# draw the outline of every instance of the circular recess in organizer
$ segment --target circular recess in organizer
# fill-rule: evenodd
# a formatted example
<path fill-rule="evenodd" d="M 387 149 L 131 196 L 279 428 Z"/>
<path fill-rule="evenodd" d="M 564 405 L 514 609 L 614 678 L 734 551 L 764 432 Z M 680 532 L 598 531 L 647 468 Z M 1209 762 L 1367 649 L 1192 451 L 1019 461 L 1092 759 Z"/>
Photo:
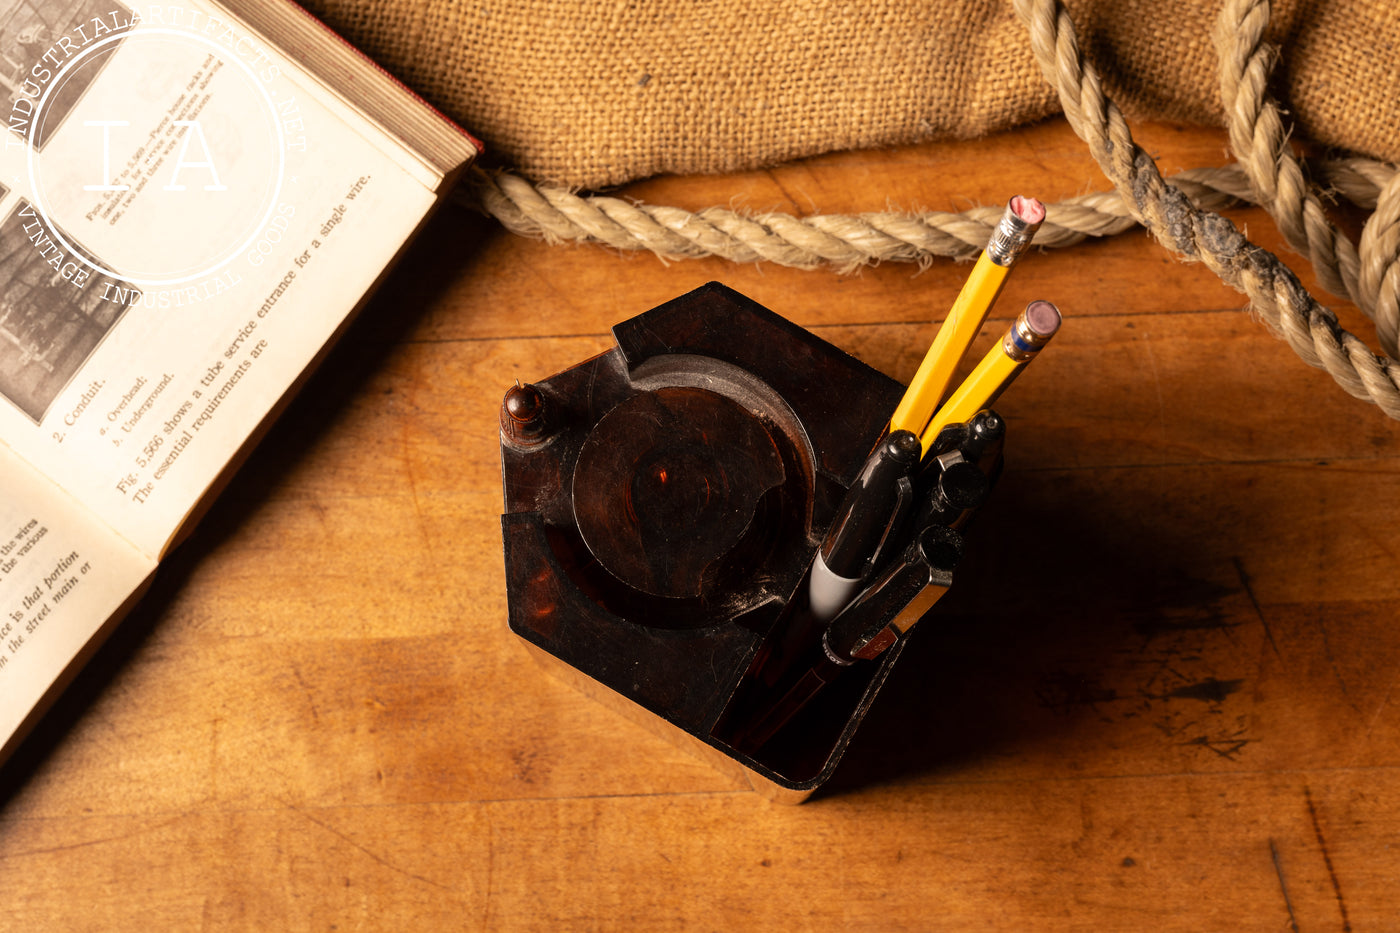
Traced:
<path fill-rule="evenodd" d="M 573 504 L 577 526 L 590 552 L 610 574 L 629 587 L 652 596 L 682 599 L 706 598 L 719 572 L 743 555 L 745 541 L 764 538 L 768 512 L 762 506 L 766 494 L 782 485 L 786 477 L 782 456 L 767 428 L 752 412 L 722 394 L 698 387 L 674 386 L 642 392 L 618 404 L 596 424 L 580 450 L 573 476 Z"/>

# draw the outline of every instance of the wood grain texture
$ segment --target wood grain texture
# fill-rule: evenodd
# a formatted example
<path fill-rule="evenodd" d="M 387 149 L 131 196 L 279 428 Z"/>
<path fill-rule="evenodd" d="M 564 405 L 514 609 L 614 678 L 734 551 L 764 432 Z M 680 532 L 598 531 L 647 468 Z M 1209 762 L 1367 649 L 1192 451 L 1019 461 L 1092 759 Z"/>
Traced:
<path fill-rule="evenodd" d="M 901 380 L 909 379 L 968 266 L 878 267 L 852 275 L 636 256 L 515 239 L 452 207 L 438 216 L 352 332 L 34 740 L 0 773 L 0 929 L 29 930 L 1182 930 L 1380 930 L 1400 924 L 1400 493 L 1400 427 L 1305 366 L 1204 269 L 1171 260 L 1141 232 L 1027 259 L 1014 275 L 988 329 L 997 332 L 1030 297 L 1051 298 L 1066 312 L 1065 330 L 998 405 L 1009 421 L 1007 473 L 975 527 L 954 589 L 919 630 L 830 787 L 801 808 L 777 806 L 543 674 L 506 629 L 496 409 L 514 379 L 537 380 L 610 347 L 610 325 L 717 278 Z M 989 140 L 840 155 L 742 176 L 652 179 L 623 192 L 655 203 L 833 211 L 997 203 L 1020 191 L 1052 199 L 1105 187 L 1085 151 L 1060 122 Z M 1151 125 L 1139 134 L 1167 170 L 1225 162 L 1222 133 Z M 1259 210 L 1233 216 L 1298 269 Z M 1331 301 L 1348 327 L 1366 334 L 1356 309 Z"/>

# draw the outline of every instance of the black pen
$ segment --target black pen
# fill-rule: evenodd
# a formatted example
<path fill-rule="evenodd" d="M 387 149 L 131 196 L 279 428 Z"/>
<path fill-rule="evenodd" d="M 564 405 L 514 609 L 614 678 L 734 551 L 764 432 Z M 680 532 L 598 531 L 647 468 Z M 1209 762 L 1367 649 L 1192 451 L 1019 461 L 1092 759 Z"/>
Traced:
<path fill-rule="evenodd" d="M 953 449 L 932 458 L 924 467 L 923 475 L 932 477 L 932 482 L 920 487 L 930 489 L 918 508 L 915 527 L 921 528 L 933 524 L 957 527 L 965 516 L 982 505 L 991 490 L 988 478 L 975 462 L 966 457 L 963 450 Z"/>
<path fill-rule="evenodd" d="M 823 635 L 823 647 L 828 658 L 838 664 L 874 659 L 909 630 L 952 585 L 952 573 L 963 553 L 962 537 L 958 532 L 941 525 L 929 525 L 922 530 L 899 559 L 884 570 L 836 617 Z"/>
<path fill-rule="evenodd" d="M 984 501 L 1001 473 L 1005 422 L 995 410 L 985 408 L 966 423 L 948 425 L 941 429 L 926 455 L 915 483 L 919 503 L 913 527 L 922 528 L 930 524 L 940 524 L 958 528 Z"/>
<path fill-rule="evenodd" d="M 965 458 L 977 464 L 987 477 L 990 483 L 994 484 L 999 475 L 1006 427 L 1005 422 L 995 410 L 985 409 L 976 415 L 967 423 L 968 441 L 960 448 Z"/>
<path fill-rule="evenodd" d="M 733 746 L 752 755 L 828 686 L 858 662 L 873 660 L 904 635 L 951 586 L 953 570 L 962 553 L 962 538 L 955 530 L 935 525 L 922 530 L 904 552 L 834 619 L 817 644 L 809 644 L 795 676 L 788 679 L 773 700 L 758 707 L 751 720 L 738 730 L 733 740 Z"/>
<path fill-rule="evenodd" d="M 892 542 L 891 533 L 897 529 L 913 501 L 912 474 L 919 464 L 922 449 L 918 436 L 909 431 L 895 430 L 883 438 L 868 458 L 861 472 L 844 497 L 812 566 L 809 585 L 811 612 L 817 623 L 823 623 L 835 616 L 849 601 Z"/>

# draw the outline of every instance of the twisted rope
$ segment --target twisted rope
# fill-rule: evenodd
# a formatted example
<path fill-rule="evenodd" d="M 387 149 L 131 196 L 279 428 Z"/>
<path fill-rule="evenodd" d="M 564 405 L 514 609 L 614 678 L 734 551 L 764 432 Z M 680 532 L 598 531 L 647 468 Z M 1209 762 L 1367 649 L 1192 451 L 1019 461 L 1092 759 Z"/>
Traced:
<path fill-rule="evenodd" d="M 1013 0 L 1016 12 L 1029 28 L 1032 48 L 1043 73 L 1055 88 L 1072 128 L 1085 142 L 1134 215 L 1165 246 L 1185 259 L 1202 261 L 1226 283 L 1246 294 L 1263 320 L 1286 339 L 1300 357 L 1313 366 L 1324 368 L 1350 395 L 1377 403 L 1388 416 L 1400 419 L 1400 364 L 1372 353 L 1363 342 L 1340 327 L 1333 313 L 1319 305 L 1275 256 L 1249 242 L 1228 220 L 1195 206 L 1181 190 L 1165 182 L 1151 157 L 1137 146 L 1119 109 L 1105 96 L 1097 73 L 1080 52 L 1074 25 L 1059 0 Z"/>
<path fill-rule="evenodd" d="M 931 211 L 914 214 L 893 212 L 798 217 L 778 212 L 748 213 L 715 207 L 696 212 L 599 195 L 583 196 L 557 186 L 537 185 L 515 175 L 474 168 L 459 196 L 464 202 L 487 212 L 513 233 L 558 242 L 595 243 L 626 251 L 648 250 L 665 259 L 696 258 L 713 255 L 743 263 L 763 260 L 803 269 L 832 264 L 844 270 L 886 261 L 929 263 L 935 258 L 972 258 L 984 247 L 1003 207 L 975 207 L 960 213 Z M 1116 191 L 1085 194 L 1047 207 L 1047 218 L 1035 241 L 1039 247 L 1065 247 L 1091 237 L 1115 236 L 1137 224 L 1120 195 Z M 1171 177 L 1171 182 L 1206 209 L 1222 209 L 1254 197 L 1247 175 L 1238 164 L 1219 168 L 1196 168 Z M 1360 158 L 1322 161 L 1316 168 L 1336 192 L 1359 206 L 1374 207 L 1380 190 L 1397 174 L 1392 167 Z"/>
<path fill-rule="evenodd" d="M 1239 163 L 1219 169 L 1196 169 L 1163 179 L 1153 160 L 1136 144 L 1120 111 L 1104 94 L 1096 70 L 1081 55 L 1073 21 L 1058 0 L 1013 0 L 1018 15 L 1029 27 L 1032 48 L 1044 75 L 1057 90 L 1063 112 L 1116 189 L 1050 204 L 1036 245 L 1058 247 L 1116 234 L 1140 223 L 1181 258 L 1203 262 L 1226 283 L 1247 295 L 1263 321 L 1311 365 L 1326 369 L 1349 394 L 1376 403 L 1388 416 L 1400 419 L 1400 363 L 1381 357 L 1339 325 L 1333 313 L 1316 302 L 1278 258 L 1251 243 L 1215 211 L 1242 200 L 1260 203 L 1275 217 L 1288 244 L 1311 259 L 1325 288 L 1349 298 L 1374 319 L 1382 345 L 1392 357 L 1400 355 L 1400 175 L 1394 167 L 1362 159 L 1330 160 L 1309 166 L 1335 193 L 1373 213 L 1357 246 L 1330 224 L 1303 165 L 1288 146 L 1278 106 L 1265 89 L 1277 52 L 1262 41 L 1269 17 L 1268 0 L 1226 0 L 1215 33 L 1230 141 Z M 517 176 L 474 168 L 457 196 L 493 216 L 512 232 L 551 241 L 593 242 L 621 250 L 649 250 L 666 260 L 716 255 L 737 262 L 767 261 L 805 269 L 827 264 L 845 270 L 885 260 L 929 264 L 935 257 L 970 258 L 983 248 L 1003 208 L 979 206 L 960 213 L 941 212 L 795 216 L 711 208 L 695 212 L 598 195 L 582 196 L 560 187 L 533 184 Z"/>
<path fill-rule="evenodd" d="M 1400 358 L 1400 183 L 1395 176 L 1380 190 L 1375 211 L 1366 222 L 1360 240 L 1361 270 L 1359 283 L 1362 306 L 1372 308 L 1381 347 L 1393 358 Z"/>
<path fill-rule="evenodd" d="M 1245 172 L 1256 199 L 1273 216 L 1289 245 L 1310 259 L 1325 289 L 1350 300 L 1375 321 L 1383 350 L 1393 358 L 1400 356 L 1396 340 L 1400 317 L 1393 268 L 1397 265 L 1396 238 L 1390 231 L 1400 208 L 1389 201 L 1400 194 L 1400 188 L 1383 199 L 1362 234 L 1361 251 L 1329 221 L 1319 198 L 1306 179 L 1305 172 L 1289 146 L 1277 102 L 1267 93 L 1267 84 L 1279 51 L 1262 40 L 1271 13 L 1269 0 L 1226 0 L 1218 17 L 1214 37 L 1219 59 L 1222 96 L 1231 146 Z M 1389 275 L 1390 288 L 1382 287 Z"/>
<path fill-rule="evenodd" d="M 1359 258 L 1355 246 L 1330 223 L 1286 140 L 1286 134 L 1276 101 L 1266 91 L 1278 50 L 1262 42 L 1271 15 L 1268 0 L 1227 0 L 1217 21 L 1214 37 L 1220 64 L 1220 85 L 1231 147 L 1249 179 L 1256 201 L 1272 215 L 1289 245 L 1309 257 L 1323 286 L 1336 295 L 1358 301 Z"/>

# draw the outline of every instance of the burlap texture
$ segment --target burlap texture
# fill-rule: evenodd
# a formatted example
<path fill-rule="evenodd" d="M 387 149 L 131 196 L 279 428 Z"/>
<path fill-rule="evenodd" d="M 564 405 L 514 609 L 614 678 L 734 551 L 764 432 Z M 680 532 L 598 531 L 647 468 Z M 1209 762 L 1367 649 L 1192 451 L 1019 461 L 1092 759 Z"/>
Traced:
<path fill-rule="evenodd" d="M 1026 32 L 1006 0 L 440 0 L 309 0 L 308 8 L 440 109 L 483 138 L 495 159 L 536 180 L 595 189 L 658 173 L 709 173 L 762 166 L 829 151 L 982 135 L 1050 115 L 1058 108 L 1027 47 Z M 1389 0 L 1281 0 L 1274 4 L 1270 38 L 1284 48 L 1275 87 L 1301 136 L 1391 162 L 1400 158 L 1400 65 L 1400 18 Z M 1070 0 L 1089 57 L 1105 75 L 1107 90 L 1129 116 L 1220 123 L 1216 53 L 1210 37 L 1219 5 L 1208 0 Z"/>

